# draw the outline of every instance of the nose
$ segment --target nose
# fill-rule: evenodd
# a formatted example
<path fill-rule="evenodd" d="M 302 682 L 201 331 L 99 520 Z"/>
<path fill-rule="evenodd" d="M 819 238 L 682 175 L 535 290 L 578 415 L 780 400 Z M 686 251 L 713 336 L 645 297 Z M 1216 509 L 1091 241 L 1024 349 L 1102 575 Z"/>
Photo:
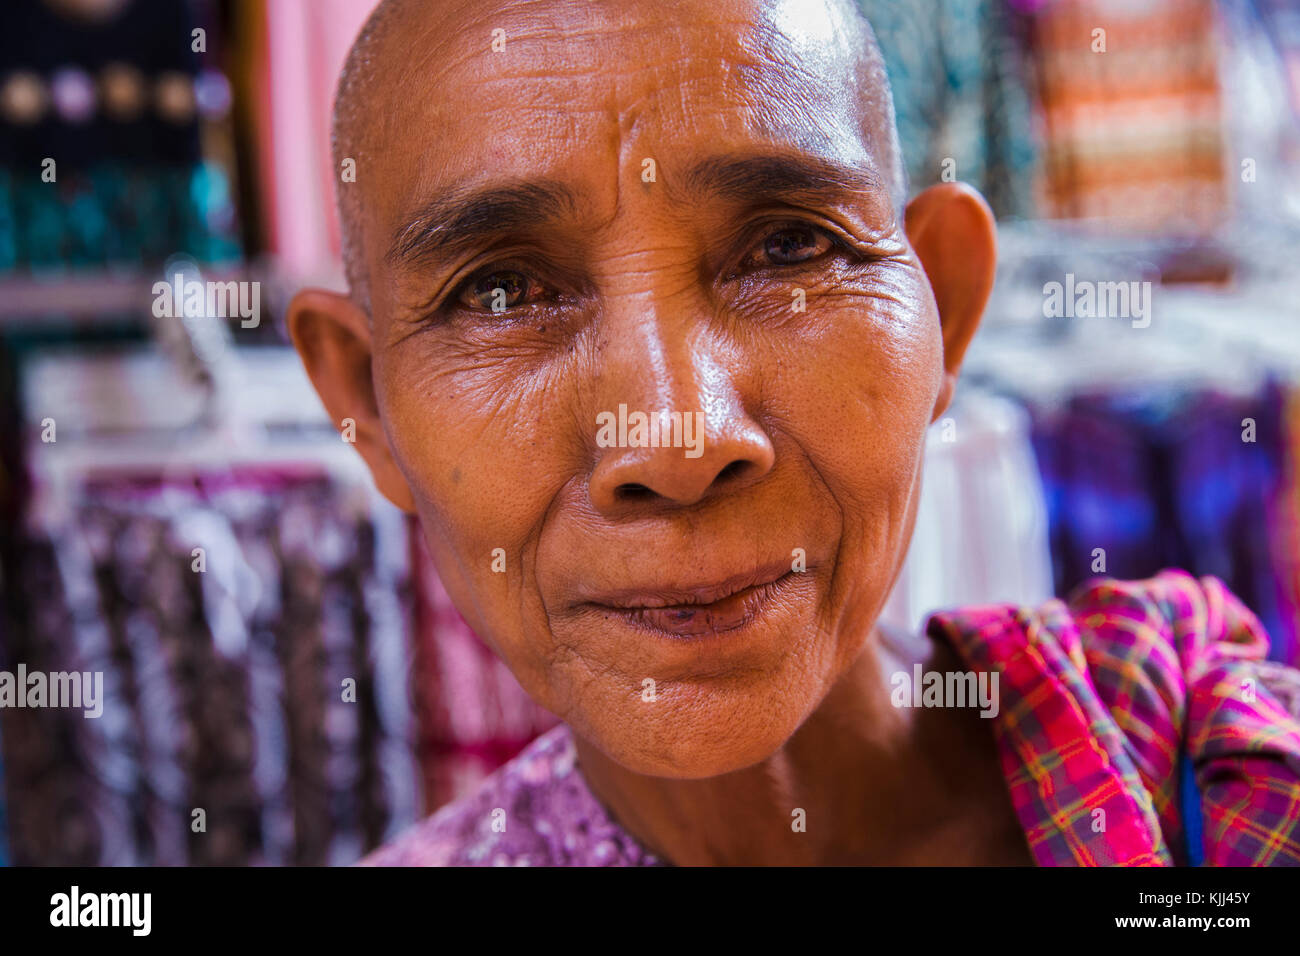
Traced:
<path fill-rule="evenodd" d="M 710 428 L 705 412 L 683 411 L 681 415 L 660 414 L 659 441 L 653 442 L 654 433 L 647 427 L 637 436 L 634 427 L 625 430 L 644 441 L 636 446 L 602 448 L 590 481 L 591 502 L 599 512 L 611 518 L 648 506 L 690 506 L 717 495 L 736 492 L 758 481 L 771 470 L 774 462 L 774 449 L 765 431 L 743 413 L 728 415 Z M 615 428 L 623 426 L 622 417 L 638 422 L 631 410 L 624 417 L 620 409 L 603 420 Z M 680 419 L 686 440 L 677 443 L 676 423 Z"/>
<path fill-rule="evenodd" d="M 587 407 L 596 417 L 595 457 L 588 485 L 593 510 L 608 518 L 624 518 L 667 508 L 683 508 L 744 489 L 760 481 L 775 465 L 773 440 L 751 411 L 760 397 L 746 360 L 746 350 L 722 329 L 709 321 L 711 309 L 689 282 L 677 283 L 679 262 L 637 259 L 642 268 L 610 280 L 602 311 L 603 340 L 597 356 L 598 367 Z M 645 285 L 645 275 L 659 276 L 660 281 Z"/>

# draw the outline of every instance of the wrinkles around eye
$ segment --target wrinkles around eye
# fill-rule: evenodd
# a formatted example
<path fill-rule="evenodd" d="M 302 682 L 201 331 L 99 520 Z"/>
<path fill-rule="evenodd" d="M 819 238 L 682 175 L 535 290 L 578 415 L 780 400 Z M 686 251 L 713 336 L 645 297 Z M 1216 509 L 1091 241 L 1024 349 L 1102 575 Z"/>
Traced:
<path fill-rule="evenodd" d="M 726 282 L 753 276 L 761 280 L 764 276 L 807 272 L 826 267 L 830 261 L 842 258 L 856 264 L 869 263 L 885 256 L 866 253 L 824 227 L 799 219 L 771 222 L 753 239 L 740 259 L 718 276 L 719 281 Z M 545 307 L 555 307 L 563 297 L 556 288 L 538 277 L 538 270 L 517 259 L 504 259 L 479 268 L 453 286 L 440 307 L 431 312 L 459 312 L 477 317 L 495 317 L 503 320 Z M 479 283 L 495 277 L 513 277 L 513 284 L 524 286 L 523 298 L 497 313 L 479 299 Z M 812 254 L 792 261 L 774 261 L 768 249 L 771 240 L 784 234 L 801 234 L 808 236 Z"/>

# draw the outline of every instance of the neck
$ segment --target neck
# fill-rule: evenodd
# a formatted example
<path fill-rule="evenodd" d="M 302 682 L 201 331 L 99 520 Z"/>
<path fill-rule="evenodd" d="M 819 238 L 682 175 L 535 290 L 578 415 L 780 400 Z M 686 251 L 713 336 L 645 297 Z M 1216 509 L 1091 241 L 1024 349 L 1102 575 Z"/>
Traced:
<path fill-rule="evenodd" d="M 679 865 L 801 865 L 904 862 L 916 859 L 920 848 L 949 840 L 940 835 L 959 825 L 970 802 L 954 799 L 954 780 L 988 780 L 992 740 L 987 732 L 940 710 L 895 709 L 890 702 L 888 675 L 910 666 L 928 651 L 887 647 L 878 629 L 855 661 L 815 711 L 780 749 L 755 766 L 709 778 L 686 780 L 646 776 L 626 770 L 581 738 L 576 739 L 579 764 L 590 789 L 620 824 L 660 858 Z M 933 665 L 955 666 L 955 659 L 946 648 L 932 647 Z"/>

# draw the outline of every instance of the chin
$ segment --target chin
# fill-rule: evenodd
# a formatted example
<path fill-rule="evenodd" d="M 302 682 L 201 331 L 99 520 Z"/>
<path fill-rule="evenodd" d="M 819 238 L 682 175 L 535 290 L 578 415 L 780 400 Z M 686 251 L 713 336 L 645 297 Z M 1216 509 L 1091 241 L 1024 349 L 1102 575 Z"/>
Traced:
<path fill-rule="evenodd" d="M 572 727 L 625 769 L 643 775 L 683 780 L 711 778 L 746 769 L 769 758 L 790 739 L 815 704 L 810 693 L 806 706 L 798 706 L 787 685 L 775 679 L 747 689 L 721 690 L 715 687 L 668 687 L 659 699 L 660 713 L 649 718 L 641 707 L 657 706 L 638 702 L 616 729 L 597 727 L 593 733 L 574 723 Z"/>

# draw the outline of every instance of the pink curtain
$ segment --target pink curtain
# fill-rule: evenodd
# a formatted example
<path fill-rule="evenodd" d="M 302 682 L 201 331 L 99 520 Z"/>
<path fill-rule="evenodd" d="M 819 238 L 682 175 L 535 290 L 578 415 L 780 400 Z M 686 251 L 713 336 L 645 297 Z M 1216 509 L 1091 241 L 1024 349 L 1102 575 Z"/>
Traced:
<path fill-rule="evenodd" d="M 341 273 L 339 228 L 335 206 L 335 183 L 340 172 L 334 168 L 330 148 L 330 122 L 335 82 L 354 38 L 376 4 L 376 0 L 267 0 L 264 9 L 265 46 L 262 82 L 255 84 L 262 99 L 259 105 L 260 175 L 269 245 L 281 268 L 293 277 L 317 280 Z"/>

